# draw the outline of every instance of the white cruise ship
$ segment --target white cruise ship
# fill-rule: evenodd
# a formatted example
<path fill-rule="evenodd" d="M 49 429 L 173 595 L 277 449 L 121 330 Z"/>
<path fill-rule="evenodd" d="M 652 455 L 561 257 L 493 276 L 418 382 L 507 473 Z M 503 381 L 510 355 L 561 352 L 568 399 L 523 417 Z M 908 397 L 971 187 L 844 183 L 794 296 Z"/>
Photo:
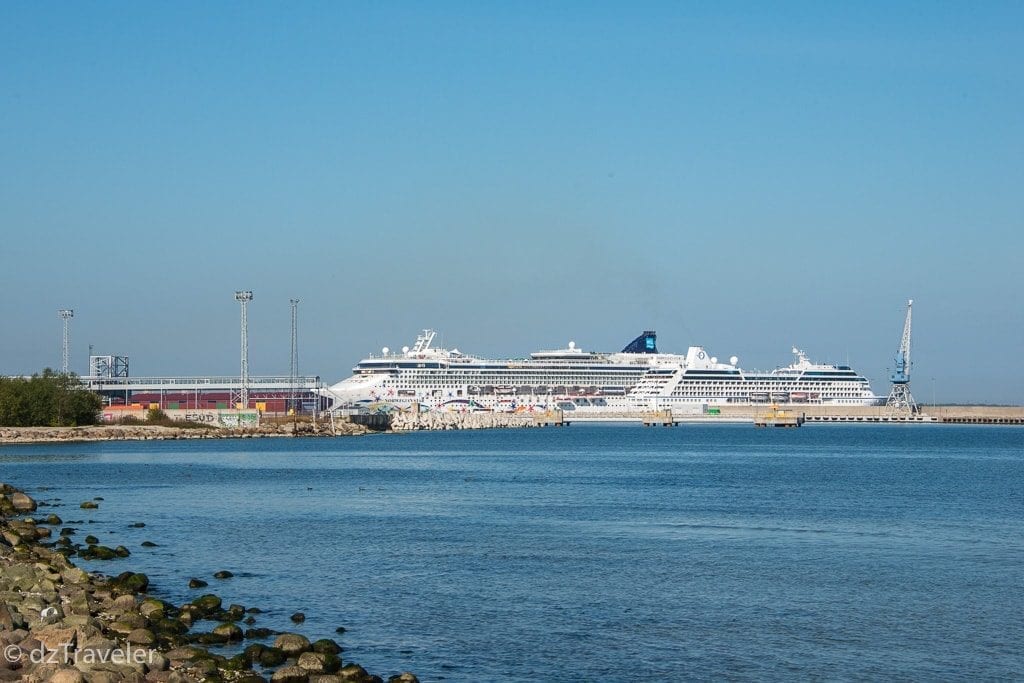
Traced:
<path fill-rule="evenodd" d="M 803 352 L 794 347 L 795 363 L 767 372 L 746 372 L 737 366 L 738 358 L 723 364 L 699 346 L 690 347 L 685 355 L 659 353 L 654 331 L 645 331 L 618 353 L 588 352 L 570 342 L 565 349 L 533 352 L 528 359 L 490 360 L 432 346 L 437 333 L 425 329 L 412 347 L 365 358 L 354 367 L 352 376 L 328 388 L 336 407 L 408 408 L 417 403 L 421 410 L 494 411 L 529 411 L 553 409 L 591 411 L 617 411 L 663 409 L 694 410 L 706 406 L 767 404 L 879 405 L 886 400 L 872 393 L 868 380 L 847 366 L 812 363 Z"/>

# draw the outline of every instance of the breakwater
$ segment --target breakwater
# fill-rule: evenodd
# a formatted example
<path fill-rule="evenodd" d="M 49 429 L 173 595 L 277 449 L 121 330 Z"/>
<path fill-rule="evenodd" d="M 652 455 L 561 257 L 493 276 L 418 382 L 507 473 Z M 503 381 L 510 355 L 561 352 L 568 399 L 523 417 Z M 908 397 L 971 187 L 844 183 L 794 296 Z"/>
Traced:
<path fill-rule="evenodd" d="M 130 440 L 141 441 L 156 440 L 237 438 L 339 436 L 364 434 L 372 430 L 348 420 L 335 419 L 314 425 L 309 422 L 282 422 L 278 424 L 265 422 L 259 426 L 242 428 L 188 427 L 150 425 L 102 425 L 83 427 L 0 427 L 0 443 L 46 443 Z"/>
<path fill-rule="evenodd" d="M 452 412 L 432 411 L 428 412 L 396 411 L 391 414 L 390 428 L 395 431 L 479 429 L 533 427 L 539 425 L 532 415 L 525 414 L 489 412 Z"/>
<path fill-rule="evenodd" d="M 127 548 L 109 549 L 93 537 L 86 537 L 84 545 L 73 540 L 78 531 L 54 513 L 38 514 L 47 501 L 38 502 L 22 491 L 6 484 L 0 486 L 0 680 L 53 681 L 60 683 L 78 683 L 222 681 L 298 683 L 383 683 L 383 678 L 371 674 L 357 664 L 342 662 L 340 645 L 331 638 L 312 641 L 300 632 L 284 633 L 258 627 L 259 609 L 235 604 L 225 607 L 218 596 L 210 592 L 179 607 L 147 593 L 150 579 L 144 574 L 125 571 L 114 577 L 91 574 L 75 566 L 68 557 L 78 554 L 91 559 L 123 558 L 131 554 Z M 417 683 L 417 678 L 409 672 L 389 677 L 388 683 Z M 234 645 L 239 652 L 232 655 L 217 653 L 209 648 Z M 300 625 L 306 617 L 298 612 L 291 620 Z M 200 579 L 191 579 L 196 588 L 207 584 Z M 230 578 L 231 573 L 219 572 L 213 578 Z M 256 641 L 242 649 L 243 641 Z M 94 500 L 81 504 L 95 507 Z"/>

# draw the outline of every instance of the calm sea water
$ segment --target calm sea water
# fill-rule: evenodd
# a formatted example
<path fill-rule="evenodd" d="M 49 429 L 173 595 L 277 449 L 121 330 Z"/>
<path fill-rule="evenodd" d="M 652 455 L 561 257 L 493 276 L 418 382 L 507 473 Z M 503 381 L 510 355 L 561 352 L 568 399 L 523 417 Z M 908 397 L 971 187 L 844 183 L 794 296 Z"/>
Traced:
<path fill-rule="evenodd" d="M 295 630 L 287 616 L 299 609 L 308 615 L 300 630 L 313 638 L 333 636 L 335 627 L 346 626 L 343 656 L 384 675 L 412 669 L 424 680 L 476 681 L 843 678 L 975 679 L 1024 677 L 1024 429 L 995 427 L 816 425 L 797 430 L 755 430 L 748 425 L 662 428 L 577 425 L 563 429 L 445 432 L 335 439 L 125 443 L 0 447 L 0 478 L 65 504 L 55 512 L 110 545 L 126 544 L 133 557 L 91 566 L 113 572 L 129 568 L 150 574 L 156 593 L 179 603 L 202 592 L 187 590 L 188 577 L 203 576 L 228 601 L 265 608 L 258 625 Z M 105 499 L 98 511 L 80 511 L 77 504 L 98 495 Z M 216 582 L 211 573 L 231 569 L 236 578 Z"/>

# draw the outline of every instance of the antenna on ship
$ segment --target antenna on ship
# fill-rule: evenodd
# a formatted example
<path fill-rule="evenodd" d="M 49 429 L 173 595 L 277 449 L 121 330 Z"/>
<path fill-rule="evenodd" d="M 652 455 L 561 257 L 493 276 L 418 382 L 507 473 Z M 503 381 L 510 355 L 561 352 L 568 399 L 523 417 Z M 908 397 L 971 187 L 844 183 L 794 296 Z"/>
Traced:
<path fill-rule="evenodd" d="M 907 302 L 907 311 L 900 346 L 894 361 L 894 370 L 890 377 L 892 384 L 891 390 L 886 404 L 890 413 L 914 414 L 918 413 L 918 407 L 910 391 L 911 357 L 911 335 L 912 307 L 913 299 Z"/>

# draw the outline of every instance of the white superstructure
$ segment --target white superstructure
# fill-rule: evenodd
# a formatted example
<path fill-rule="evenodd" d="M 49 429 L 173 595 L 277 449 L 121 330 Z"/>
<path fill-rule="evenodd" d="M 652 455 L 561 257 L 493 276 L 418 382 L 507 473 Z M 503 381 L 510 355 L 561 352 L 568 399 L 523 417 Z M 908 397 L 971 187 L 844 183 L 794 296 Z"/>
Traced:
<path fill-rule="evenodd" d="M 422 410 L 471 410 L 527 411 L 552 409 L 600 411 L 698 408 L 703 405 L 745 405 L 765 403 L 798 403 L 844 405 L 876 405 L 885 400 L 873 394 L 867 379 L 846 366 L 813 364 L 801 350 L 793 349 L 797 359 L 792 365 L 767 372 L 744 372 L 735 357 L 722 364 L 699 346 L 690 347 L 685 355 L 659 353 L 654 331 L 645 331 L 619 353 L 588 352 L 571 342 L 563 349 L 533 352 L 528 359 L 488 360 L 432 346 L 436 332 L 424 329 L 413 346 L 395 354 L 385 347 L 381 355 L 361 359 L 350 377 L 328 388 L 338 406 L 410 407 L 417 403 Z"/>

